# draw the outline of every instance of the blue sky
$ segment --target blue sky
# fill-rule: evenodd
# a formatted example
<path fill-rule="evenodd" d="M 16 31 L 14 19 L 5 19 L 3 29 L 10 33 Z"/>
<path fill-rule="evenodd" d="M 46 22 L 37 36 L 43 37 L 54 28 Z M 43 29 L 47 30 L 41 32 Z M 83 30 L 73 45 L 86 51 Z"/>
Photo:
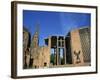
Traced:
<path fill-rule="evenodd" d="M 27 28 L 30 33 L 31 33 L 31 37 L 32 37 L 36 29 L 37 23 L 39 27 L 39 44 L 40 46 L 44 45 L 44 39 L 48 37 L 48 36 L 55 35 L 65 35 L 63 36 L 67 35 L 68 32 L 74 29 L 88 26 L 89 28 L 91 25 L 91 14 L 87 13 L 83 13 L 67 12 L 59 12 L 43 11 L 39 11 L 27 10 L 23 10 L 23 24 L 25 28 Z"/>

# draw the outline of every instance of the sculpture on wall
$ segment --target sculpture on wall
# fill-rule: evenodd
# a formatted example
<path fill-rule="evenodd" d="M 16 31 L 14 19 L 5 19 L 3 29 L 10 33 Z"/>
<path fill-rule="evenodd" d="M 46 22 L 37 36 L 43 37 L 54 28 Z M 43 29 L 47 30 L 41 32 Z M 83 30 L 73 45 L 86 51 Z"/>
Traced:
<path fill-rule="evenodd" d="M 76 57 L 76 62 L 77 64 L 81 62 L 80 57 L 80 49 L 78 52 L 74 51 L 74 53 Z"/>

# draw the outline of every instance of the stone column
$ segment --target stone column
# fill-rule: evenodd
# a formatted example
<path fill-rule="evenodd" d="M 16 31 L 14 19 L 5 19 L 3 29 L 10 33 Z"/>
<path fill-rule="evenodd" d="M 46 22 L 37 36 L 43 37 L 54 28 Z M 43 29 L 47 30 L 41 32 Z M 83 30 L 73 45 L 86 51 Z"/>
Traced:
<path fill-rule="evenodd" d="M 58 44 L 58 36 L 57 39 L 57 43 L 56 54 L 56 59 L 57 63 L 56 61 L 57 65 L 59 65 L 59 59 L 58 61 L 59 57 L 58 54 L 59 56 Z"/>
<path fill-rule="evenodd" d="M 66 48 L 65 37 L 64 38 L 64 64 L 66 64 Z"/>
<path fill-rule="evenodd" d="M 56 65 L 56 48 L 54 48 L 54 65 Z"/>
<path fill-rule="evenodd" d="M 49 39 L 48 43 L 48 47 L 49 57 L 48 61 L 49 61 L 48 65 L 49 63 L 50 65 L 50 59 L 51 47 L 51 37 L 49 35 L 48 41 Z"/>
<path fill-rule="evenodd" d="M 60 48 L 58 48 L 58 60 L 59 66 L 61 64 L 61 60 L 60 55 L 61 55 L 60 50 Z"/>

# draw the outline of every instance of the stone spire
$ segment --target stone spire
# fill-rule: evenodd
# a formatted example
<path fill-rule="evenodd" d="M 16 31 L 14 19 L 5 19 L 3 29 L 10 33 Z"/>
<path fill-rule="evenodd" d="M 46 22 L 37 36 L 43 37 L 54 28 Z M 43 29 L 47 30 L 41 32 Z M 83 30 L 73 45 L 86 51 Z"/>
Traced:
<path fill-rule="evenodd" d="M 35 32 L 33 36 L 32 41 L 33 48 L 37 48 L 39 45 L 39 24 L 36 24 L 35 28 Z"/>

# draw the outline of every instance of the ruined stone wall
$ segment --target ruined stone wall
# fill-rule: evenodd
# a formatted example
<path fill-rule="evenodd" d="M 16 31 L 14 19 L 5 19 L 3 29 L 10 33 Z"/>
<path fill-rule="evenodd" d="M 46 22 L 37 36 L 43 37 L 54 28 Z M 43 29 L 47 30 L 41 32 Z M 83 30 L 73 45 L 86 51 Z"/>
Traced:
<path fill-rule="evenodd" d="M 25 68 L 29 67 L 30 57 L 30 48 L 28 47 L 29 43 L 29 32 L 27 30 L 23 29 L 23 68 Z"/>
<path fill-rule="evenodd" d="M 50 51 L 48 47 L 46 46 L 41 46 L 43 47 L 39 47 L 37 50 L 37 53 L 33 53 L 33 68 L 38 68 L 49 67 L 50 61 Z"/>

